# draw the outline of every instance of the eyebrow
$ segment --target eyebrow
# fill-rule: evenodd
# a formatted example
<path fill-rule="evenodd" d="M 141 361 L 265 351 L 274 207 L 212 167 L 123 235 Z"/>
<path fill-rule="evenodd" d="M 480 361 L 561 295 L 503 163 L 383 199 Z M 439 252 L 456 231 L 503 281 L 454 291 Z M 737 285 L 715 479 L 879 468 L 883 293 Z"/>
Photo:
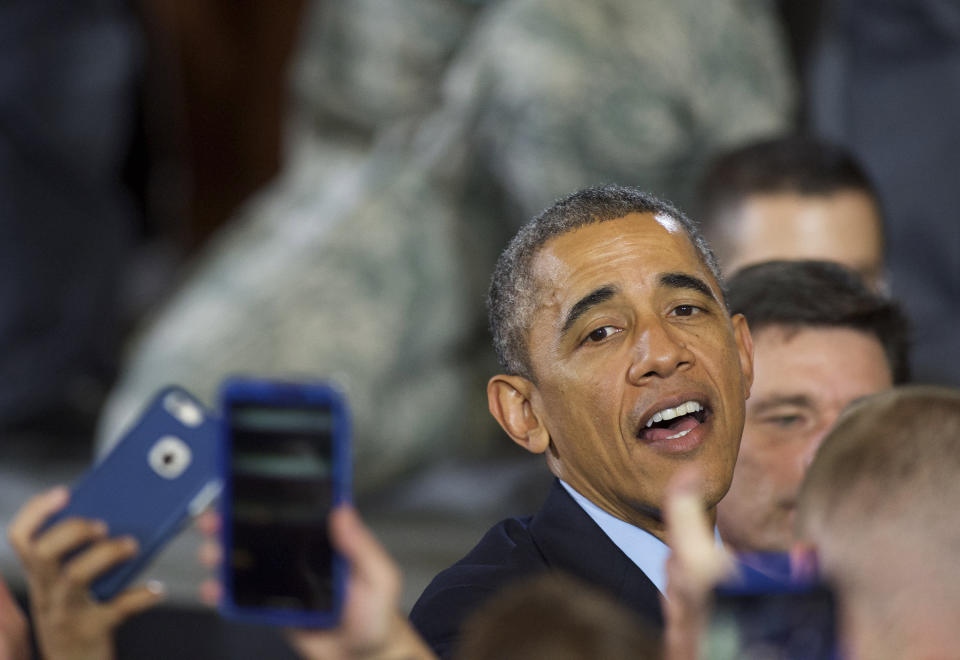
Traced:
<path fill-rule="evenodd" d="M 685 273 L 673 272 L 660 275 L 659 280 L 660 285 L 671 288 L 682 289 L 691 289 L 703 294 L 719 304 L 713 292 L 706 282 L 699 278 Z"/>
<path fill-rule="evenodd" d="M 619 290 L 616 286 L 610 285 L 604 285 L 592 291 L 577 301 L 571 308 L 567 315 L 560 334 L 566 333 L 580 317 L 593 307 L 609 300 L 617 294 Z"/>
<path fill-rule="evenodd" d="M 811 399 L 805 395 L 774 395 L 770 397 L 759 401 L 753 406 L 753 414 L 763 414 L 775 408 L 782 406 L 791 406 L 803 408 L 813 408 L 814 405 Z"/>

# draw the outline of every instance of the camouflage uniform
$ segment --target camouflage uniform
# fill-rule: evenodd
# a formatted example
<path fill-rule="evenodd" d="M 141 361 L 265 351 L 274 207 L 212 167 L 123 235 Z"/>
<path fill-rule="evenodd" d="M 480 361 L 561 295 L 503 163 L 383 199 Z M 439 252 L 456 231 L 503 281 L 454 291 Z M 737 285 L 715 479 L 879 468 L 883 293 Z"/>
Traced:
<path fill-rule="evenodd" d="M 482 385 L 495 367 L 485 325 L 484 293 L 495 255 L 520 224 L 559 195 L 599 182 L 634 184 L 684 204 L 704 161 L 731 144 L 786 129 L 792 117 L 793 87 L 771 4 L 760 0 L 669 0 L 504 0 L 487 5 L 475 18 L 469 36 L 446 71 L 436 108 L 402 131 L 395 121 L 367 155 L 330 159 L 330 142 L 298 143 L 285 176 L 257 200 L 214 243 L 180 291 L 145 329 L 130 356 L 125 377 L 113 396 L 102 428 L 107 438 L 158 385 L 177 381 L 209 400 L 223 374 L 238 371 L 332 377 L 347 388 L 356 419 L 356 484 L 364 491 L 428 460 L 487 445 L 493 434 Z"/>

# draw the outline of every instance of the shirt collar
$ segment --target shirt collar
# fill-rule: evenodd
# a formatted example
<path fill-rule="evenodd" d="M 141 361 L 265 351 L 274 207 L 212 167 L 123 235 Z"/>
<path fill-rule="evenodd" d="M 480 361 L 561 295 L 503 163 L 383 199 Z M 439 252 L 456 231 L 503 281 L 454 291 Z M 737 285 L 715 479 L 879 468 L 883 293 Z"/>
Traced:
<path fill-rule="evenodd" d="M 561 479 L 560 483 L 576 502 L 594 521 L 615 545 L 645 574 L 661 593 L 665 595 L 667 586 L 666 563 L 670 553 L 669 547 L 652 534 L 618 518 L 600 508 Z M 721 544 L 719 533 L 715 527 L 714 534 L 717 544 Z"/>

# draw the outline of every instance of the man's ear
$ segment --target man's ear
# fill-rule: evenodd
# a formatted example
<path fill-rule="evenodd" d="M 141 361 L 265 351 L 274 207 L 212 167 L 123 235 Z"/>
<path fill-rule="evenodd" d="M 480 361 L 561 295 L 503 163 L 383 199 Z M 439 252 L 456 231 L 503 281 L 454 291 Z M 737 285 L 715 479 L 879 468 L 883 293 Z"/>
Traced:
<path fill-rule="evenodd" d="M 532 453 L 544 453 L 549 446 L 550 440 L 549 433 L 536 411 L 531 399 L 536 395 L 536 386 L 525 377 L 499 374 L 494 376 L 488 381 L 487 388 L 488 404 L 490 412 L 513 441 Z"/>
<path fill-rule="evenodd" d="M 749 398 L 751 388 L 753 381 L 753 359 L 754 353 L 752 336 L 750 332 L 746 318 L 741 314 L 735 314 L 732 319 L 735 340 L 738 348 L 740 364 L 744 382 L 744 399 Z"/>

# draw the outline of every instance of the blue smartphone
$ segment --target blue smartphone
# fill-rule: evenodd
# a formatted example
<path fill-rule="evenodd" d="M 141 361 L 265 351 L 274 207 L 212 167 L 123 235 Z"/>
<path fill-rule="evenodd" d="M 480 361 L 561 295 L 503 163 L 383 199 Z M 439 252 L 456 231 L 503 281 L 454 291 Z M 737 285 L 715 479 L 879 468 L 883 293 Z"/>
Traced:
<path fill-rule="evenodd" d="M 806 579 L 790 578 L 790 557 L 780 553 L 757 553 L 744 558 L 740 565 L 740 578 L 715 589 L 710 623 L 699 656 L 716 660 L 755 660 L 773 658 L 784 660 L 836 660 L 840 658 L 836 632 L 837 625 L 834 598 L 830 587 L 814 577 Z"/>
<path fill-rule="evenodd" d="M 222 419 L 220 466 L 223 483 L 221 540 L 225 551 L 221 574 L 224 593 L 220 610 L 230 619 L 272 624 L 327 628 L 339 623 L 346 583 L 347 563 L 333 548 L 328 537 L 328 519 L 331 507 L 349 498 L 351 477 L 349 416 L 344 396 L 332 385 L 320 382 L 284 382 L 251 378 L 231 378 L 222 385 L 220 400 Z"/>
<path fill-rule="evenodd" d="M 92 582 L 91 592 L 99 601 L 108 600 L 122 590 L 191 516 L 203 510 L 216 496 L 219 490 L 219 481 L 216 465 L 218 423 L 200 402 L 181 387 L 167 387 L 159 392 L 134 424 L 108 454 L 73 486 L 68 505 L 45 523 L 45 528 L 65 518 L 77 516 L 105 520 L 111 536 L 130 535 L 138 540 L 140 551 L 136 556 L 115 566 Z"/>

